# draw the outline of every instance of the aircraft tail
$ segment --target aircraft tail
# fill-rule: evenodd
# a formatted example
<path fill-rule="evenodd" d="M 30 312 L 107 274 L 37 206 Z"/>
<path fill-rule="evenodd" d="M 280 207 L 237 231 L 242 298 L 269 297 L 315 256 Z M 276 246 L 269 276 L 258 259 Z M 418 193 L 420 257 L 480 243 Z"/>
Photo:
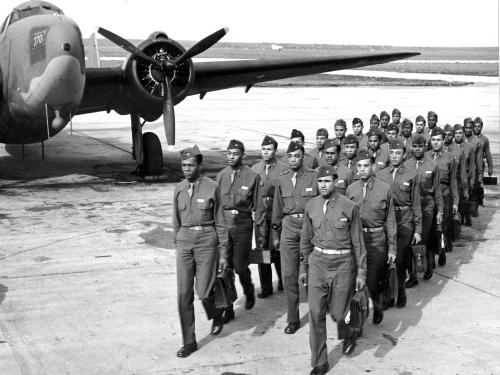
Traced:
<path fill-rule="evenodd" d="M 98 45 L 97 37 L 96 33 L 92 33 L 90 37 L 90 42 L 88 58 L 87 62 L 87 66 L 92 67 L 101 67 Z"/>

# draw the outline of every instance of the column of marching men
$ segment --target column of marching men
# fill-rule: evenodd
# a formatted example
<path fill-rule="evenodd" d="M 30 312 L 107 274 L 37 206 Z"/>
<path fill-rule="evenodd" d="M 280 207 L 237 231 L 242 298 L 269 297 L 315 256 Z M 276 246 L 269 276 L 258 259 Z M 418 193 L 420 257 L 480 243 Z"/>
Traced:
<path fill-rule="evenodd" d="M 173 206 L 174 239 L 177 247 L 177 267 L 178 307 L 182 329 L 183 345 L 177 353 L 177 357 L 187 357 L 198 348 L 195 333 L 193 300 L 195 287 L 209 319 L 213 319 L 211 334 L 216 335 L 236 316 L 233 308 L 217 309 L 214 303 L 214 281 L 218 267 L 231 267 L 239 277 L 245 297 L 244 309 L 252 309 L 255 303 L 255 292 L 248 261 L 253 236 L 258 247 L 271 249 L 278 281 L 277 291 L 285 290 L 287 323 L 283 333 L 294 334 L 300 327 L 299 298 L 300 283 L 307 287 L 308 295 L 312 375 L 328 372 L 326 341 L 326 313 L 337 323 L 339 339 L 343 340 L 343 354 L 354 352 L 359 333 L 351 330 L 345 319 L 353 293 L 367 285 L 373 305 L 372 323 L 379 324 L 383 321 L 384 311 L 391 307 L 404 308 L 407 301 L 406 289 L 418 284 L 420 275 L 424 281 L 432 278 L 434 267 L 446 265 L 446 253 L 452 251 L 458 225 L 472 226 L 471 216 L 478 216 L 477 206 L 482 203 L 482 179 L 486 165 L 489 177 L 494 173 L 488 138 L 481 134 L 483 126 L 481 118 L 465 118 L 462 124 L 439 126 L 437 113 L 429 111 L 426 119 L 419 114 L 414 121 L 401 118 L 401 111 L 394 109 L 391 117 L 386 111 L 371 116 L 368 131 L 363 133 L 364 125 L 360 118 L 352 119 L 352 134 L 346 135 L 348 125 L 341 118 L 335 122 L 333 138 L 324 127 L 316 131 L 316 147 L 308 152 L 304 148 L 304 134 L 294 128 L 283 159 L 277 159 L 278 142 L 270 136 L 264 136 L 261 147 L 261 160 L 250 168 L 242 164 L 246 149 L 240 140 L 231 140 L 226 149 L 227 164 L 214 181 L 202 174 L 203 156 L 196 145 L 181 151 L 181 163 L 185 179 L 175 187 Z M 272 265 L 259 263 L 260 292 L 256 296 L 263 299 L 273 294 Z M 382 288 L 387 272 L 387 265 L 396 262 L 397 300 L 383 297 Z M 411 244 L 424 244 L 427 248 L 425 274 L 417 275 Z"/>

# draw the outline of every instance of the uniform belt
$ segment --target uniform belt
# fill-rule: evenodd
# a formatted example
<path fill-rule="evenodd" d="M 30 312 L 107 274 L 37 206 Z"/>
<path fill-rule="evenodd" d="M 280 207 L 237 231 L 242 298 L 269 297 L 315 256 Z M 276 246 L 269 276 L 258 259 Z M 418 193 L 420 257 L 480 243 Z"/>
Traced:
<path fill-rule="evenodd" d="M 290 216 L 296 218 L 303 218 L 304 216 L 304 214 L 295 213 L 293 214 L 287 214 Z"/>
<path fill-rule="evenodd" d="M 373 233 L 374 232 L 380 232 L 384 230 L 384 227 L 382 226 L 378 227 L 374 227 L 370 228 L 368 227 L 364 227 L 361 229 L 365 232 Z"/>
<path fill-rule="evenodd" d="M 224 211 L 233 215 L 238 215 L 240 212 L 238 210 L 232 209 L 230 210 L 224 210 Z"/>
<path fill-rule="evenodd" d="M 213 227 L 210 225 L 208 226 L 190 226 L 182 227 L 191 230 L 199 231 L 203 231 Z"/>
<path fill-rule="evenodd" d="M 405 210 L 410 209 L 410 206 L 395 206 L 395 210 L 397 211 L 401 211 Z"/>
<path fill-rule="evenodd" d="M 351 251 L 350 249 L 342 250 L 328 249 L 324 249 L 315 246 L 314 248 L 315 250 L 324 254 L 331 255 L 340 255 L 350 253 Z"/>
<path fill-rule="evenodd" d="M 449 184 L 451 183 L 447 182 L 440 181 L 440 184 L 445 185 L 451 185 Z"/>

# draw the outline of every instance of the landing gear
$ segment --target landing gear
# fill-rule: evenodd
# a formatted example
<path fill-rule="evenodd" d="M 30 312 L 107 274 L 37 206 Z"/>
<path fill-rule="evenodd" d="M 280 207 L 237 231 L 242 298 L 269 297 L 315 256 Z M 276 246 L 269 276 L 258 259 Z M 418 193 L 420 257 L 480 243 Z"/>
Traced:
<path fill-rule="evenodd" d="M 137 168 L 133 173 L 141 177 L 158 176 L 162 175 L 163 169 L 163 155 L 160 140 L 156 134 L 149 132 L 142 134 L 142 126 L 139 115 L 135 114 L 131 114 L 131 124 L 133 147 L 133 158 L 136 160 Z"/>

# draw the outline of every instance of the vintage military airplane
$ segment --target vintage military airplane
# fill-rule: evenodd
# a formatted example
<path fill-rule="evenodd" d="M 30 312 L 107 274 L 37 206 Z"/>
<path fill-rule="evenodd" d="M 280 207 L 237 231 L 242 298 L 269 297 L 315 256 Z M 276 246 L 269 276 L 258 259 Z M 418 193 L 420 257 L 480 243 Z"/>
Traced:
<path fill-rule="evenodd" d="M 175 125 L 174 106 L 190 95 L 200 94 L 201 99 L 208 92 L 244 85 L 248 90 L 256 83 L 298 76 L 378 64 L 414 56 L 419 53 L 382 53 L 351 56 L 341 56 L 211 62 L 193 62 L 192 58 L 214 45 L 226 34 L 227 29 L 219 30 L 200 41 L 187 50 L 163 32 L 154 32 L 138 46 L 103 28 L 97 30 L 100 34 L 129 52 L 122 66 L 103 68 L 86 68 L 82 37 L 79 27 L 56 6 L 47 2 L 35 0 L 23 3 L 12 10 L 2 25 L 0 31 L 0 142 L 8 144 L 25 144 L 42 142 L 60 132 L 75 115 L 113 110 L 122 115 L 130 115 L 134 157 L 141 173 L 148 175 L 160 175 L 163 169 L 163 155 L 159 138 L 153 133 L 141 133 L 145 121 L 152 122 L 162 116 L 168 145 L 175 145 Z"/>

